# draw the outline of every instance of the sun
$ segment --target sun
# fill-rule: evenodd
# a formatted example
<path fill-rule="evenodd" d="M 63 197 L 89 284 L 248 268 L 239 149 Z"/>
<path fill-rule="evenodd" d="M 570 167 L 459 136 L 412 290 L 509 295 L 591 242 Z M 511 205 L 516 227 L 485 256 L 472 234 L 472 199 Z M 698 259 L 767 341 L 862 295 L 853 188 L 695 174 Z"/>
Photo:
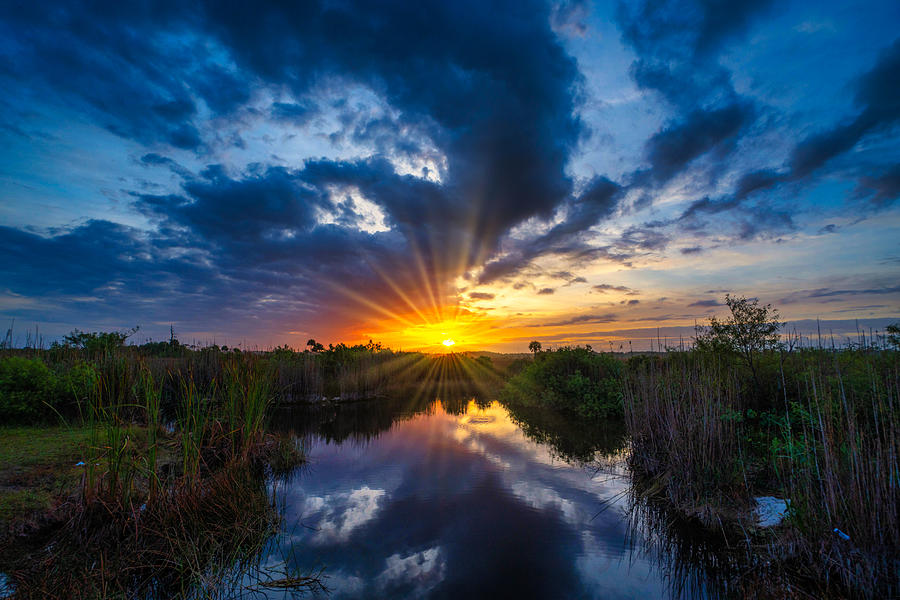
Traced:
<path fill-rule="evenodd" d="M 411 323 L 400 329 L 395 322 L 387 321 L 371 331 L 366 331 L 358 337 L 364 339 L 372 338 L 378 339 L 391 347 L 420 351 L 428 353 L 436 353 L 461 352 L 486 346 L 497 341 L 497 322 L 484 316 L 464 312 L 447 319 L 430 321 L 424 320 L 419 323 Z"/>

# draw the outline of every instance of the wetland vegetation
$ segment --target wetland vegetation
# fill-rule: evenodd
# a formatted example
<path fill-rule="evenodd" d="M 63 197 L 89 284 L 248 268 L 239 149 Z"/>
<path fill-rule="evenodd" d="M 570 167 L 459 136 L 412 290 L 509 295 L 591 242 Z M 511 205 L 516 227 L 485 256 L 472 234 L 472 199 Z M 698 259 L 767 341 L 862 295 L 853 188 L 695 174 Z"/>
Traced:
<path fill-rule="evenodd" d="M 695 346 L 641 354 L 601 353 L 588 347 L 532 348 L 532 356 L 502 361 L 465 353 L 441 355 L 395 352 L 376 344 L 323 346 L 311 339 L 305 352 L 286 348 L 251 352 L 219 347 L 189 348 L 177 341 L 127 346 L 128 333 L 74 333 L 53 347 L 5 348 L 0 353 L 0 549 L 0 572 L 16 598 L 233 597 L 307 592 L 328 587 L 322 564 L 291 558 L 298 548 L 284 541 L 284 518 L 293 510 L 278 493 L 301 494 L 303 477 L 292 476 L 305 459 L 305 449 L 375 447 L 404 430 L 403 453 L 420 428 L 441 426 L 442 435 L 488 435 L 477 449 L 501 465 L 520 459 L 519 454 L 485 453 L 484 445 L 510 439 L 491 432 L 488 422 L 507 423 L 520 436 L 513 446 L 533 445 L 573 469 L 592 469 L 622 484 L 595 503 L 597 512 L 613 506 L 629 513 L 626 541 L 654 555 L 670 596 L 883 597 L 899 594 L 900 538 L 900 354 L 895 333 L 840 345 L 820 336 L 812 342 L 781 334 L 776 311 L 753 300 L 727 298 L 731 315 L 699 328 Z M 785 500 L 784 520 L 771 528 L 759 525 L 753 508 L 762 495 Z M 361 488 L 353 488 L 343 501 L 358 501 Z M 420 563 L 439 556 L 421 549 Z M 510 484 L 519 494 L 524 481 Z"/>

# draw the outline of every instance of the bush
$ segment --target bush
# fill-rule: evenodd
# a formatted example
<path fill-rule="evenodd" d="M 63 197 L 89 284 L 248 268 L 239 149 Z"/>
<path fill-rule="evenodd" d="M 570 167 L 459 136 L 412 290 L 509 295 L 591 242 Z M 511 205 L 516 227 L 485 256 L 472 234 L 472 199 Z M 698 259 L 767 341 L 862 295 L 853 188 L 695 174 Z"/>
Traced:
<path fill-rule="evenodd" d="M 98 384 L 100 376 L 97 370 L 92 364 L 84 362 L 78 362 L 60 377 L 61 409 L 71 412 L 70 409 L 90 401 L 90 397 Z"/>
<path fill-rule="evenodd" d="M 537 403 L 586 418 L 595 419 L 622 415 L 621 376 L 624 364 L 609 354 L 596 353 L 587 348 L 575 347 L 564 347 L 554 351 L 536 353 L 535 360 L 511 380 L 503 392 L 505 399 L 530 404 Z"/>
<path fill-rule="evenodd" d="M 17 356 L 10 356 L 0 360 L 0 423 L 29 423 L 52 418 L 60 396 L 60 381 L 54 374 L 40 359 L 29 359 Z"/>

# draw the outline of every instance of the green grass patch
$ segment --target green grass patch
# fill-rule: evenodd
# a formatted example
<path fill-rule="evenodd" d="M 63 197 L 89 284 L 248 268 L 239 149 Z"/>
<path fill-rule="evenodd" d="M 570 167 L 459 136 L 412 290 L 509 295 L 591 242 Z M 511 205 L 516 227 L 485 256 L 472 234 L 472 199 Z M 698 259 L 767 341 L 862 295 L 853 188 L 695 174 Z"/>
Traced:
<path fill-rule="evenodd" d="M 82 468 L 74 465 L 84 458 L 89 438 L 89 430 L 85 427 L 50 427 L 23 426 L 0 428 L 0 522 L 7 522 L 32 512 L 49 509 L 55 498 L 69 494 L 77 488 L 82 476 Z"/>

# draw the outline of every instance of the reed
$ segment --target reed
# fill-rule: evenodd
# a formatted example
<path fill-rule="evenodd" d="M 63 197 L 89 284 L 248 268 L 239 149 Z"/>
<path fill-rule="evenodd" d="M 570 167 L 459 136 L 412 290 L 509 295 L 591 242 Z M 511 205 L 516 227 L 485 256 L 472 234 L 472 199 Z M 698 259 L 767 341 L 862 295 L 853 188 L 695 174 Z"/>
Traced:
<path fill-rule="evenodd" d="M 290 569 L 285 565 L 260 563 L 264 548 L 278 532 L 281 520 L 276 501 L 260 476 L 258 466 L 244 461 L 234 461 L 199 482 L 182 481 L 150 501 L 140 510 L 123 510 L 121 505 L 97 498 L 90 502 L 70 507 L 68 512 L 57 515 L 34 540 L 34 545 L 23 549 L 18 559 L 5 567 L 16 588 L 16 598 L 68 599 L 123 598 L 223 598 L 242 597 L 250 590 L 262 588 L 273 582 L 287 590 L 320 588 L 320 578 L 295 573 L 290 581 L 279 576 Z"/>
<path fill-rule="evenodd" d="M 201 464 L 201 450 L 210 422 L 209 403 L 197 386 L 191 373 L 181 376 L 180 382 L 181 390 L 180 403 L 177 413 L 177 428 L 181 442 L 182 472 L 188 480 L 195 482 L 199 479 Z M 213 381 L 212 388 L 216 387 Z"/>
<path fill-rule="evenodd" d="M 265 422 L 272 403 L 272 371 L 268 366 L 257 363 L 243 363 L 233 362 L 226 367 L 226 373 L 224 397 L 224 414 L 233 452 L 246 453 L 253 444 L 257 442 L 265 429 Z"/>
<path fill-rule="evenodd" d="M 675 352 L 659 358 L 640 358 L 630 363 L 625 380 L 625 419 L 632 438 L 631 467 L 650 495 L 661 496 L 681 515 L 699 519 L 706 527 L 754 531 L 755 522 L 749 512 L 756 495 L 774 495 L 791 501 L 787 522 L 776 531 L 767 553 L 817 589 L 817 593 L 874 597 L 897 594 L 900 568 L 900 469 L 900 357 L 897 352 L 871 349 L 776 351 L 762 354 L 751 384 L 747 373 L 726 358 L 701 352 Z M 770 392 L 760 399 L 759 388 Z"/>
<path fill-rule="evenodd" d="M 145 462 L 144 472 L 148 480 L 150 498 L 154 497 L 160 488 L 160 481 L 157 466 L 159 451 L 158 445 L 160 440 L 161 416 L 160 412 L 162 391 L 160 385 L 154 378 L 150 370 L 145 367 L 140 370 L 140 379 L 135 393 L 143 402 L 143 406 L 146 412 L 147 436 L 147 446 L 144 458 Z"/>

